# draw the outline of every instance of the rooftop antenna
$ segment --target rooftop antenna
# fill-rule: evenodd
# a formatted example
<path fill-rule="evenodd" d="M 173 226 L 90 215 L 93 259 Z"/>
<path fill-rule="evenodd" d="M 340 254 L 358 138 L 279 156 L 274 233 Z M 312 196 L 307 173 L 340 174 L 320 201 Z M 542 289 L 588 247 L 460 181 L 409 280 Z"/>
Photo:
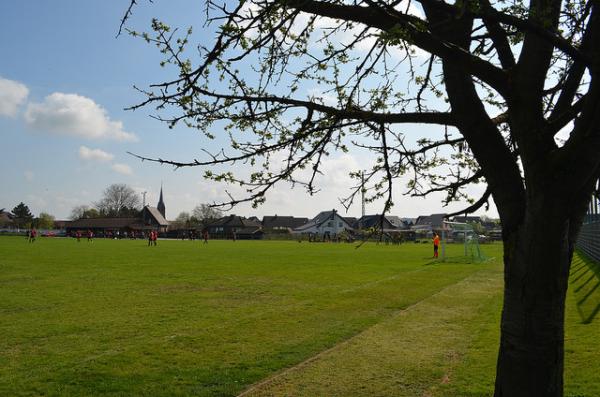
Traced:
<path fill-rule="evenodd" d="M 147 191 L 142 192 L 141 194 L 143 197 L 143 207 L 147 206 L 146 205 L 146 197 Z"/>

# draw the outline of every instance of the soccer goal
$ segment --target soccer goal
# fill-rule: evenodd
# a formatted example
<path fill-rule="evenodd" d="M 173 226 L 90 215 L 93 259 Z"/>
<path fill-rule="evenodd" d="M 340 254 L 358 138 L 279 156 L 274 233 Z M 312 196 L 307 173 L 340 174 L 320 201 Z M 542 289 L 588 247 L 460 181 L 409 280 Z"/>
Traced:
<path fill-rule="evenodd" d="M 479 244 L 479 237 L 473 226 L 466 223 L 445 221 L 444 224 L 445 226 L 442 232 L 441 241 L 441 260 L 449 262 L 481 262 L 486 260 L 487 258 L 482 251 Z"/>

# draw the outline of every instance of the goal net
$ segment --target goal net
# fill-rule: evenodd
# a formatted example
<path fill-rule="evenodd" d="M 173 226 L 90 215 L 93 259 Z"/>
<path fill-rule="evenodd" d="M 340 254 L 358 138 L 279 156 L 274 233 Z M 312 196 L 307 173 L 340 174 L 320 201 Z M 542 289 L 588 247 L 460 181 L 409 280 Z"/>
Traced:
<path fill-rule="evenodd" d="M 441 238 L 441 249 L 440 260 L 447 262 L 464 262 L 468 263 L 484 261 L 488 259 L 481 250 L 478 233 L 474 230 L 473 226 L 467 223 L 445 221 L 444 224 L 445 226 Z"/>

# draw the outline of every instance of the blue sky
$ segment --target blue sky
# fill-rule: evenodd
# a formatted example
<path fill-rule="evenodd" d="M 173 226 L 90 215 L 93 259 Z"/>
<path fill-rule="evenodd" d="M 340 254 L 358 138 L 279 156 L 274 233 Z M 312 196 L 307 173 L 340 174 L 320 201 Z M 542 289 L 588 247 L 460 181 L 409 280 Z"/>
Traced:
<path fill-rule="evenodd" d="M 0 158 L 0 208 L 11 209 L 22 201 L 29 205 L 35 215 L 44 210 L 64 220 L 75 205 L 89 204 L 99 199 L 104 188 L 113 183 L 127 183 L 138 191 L 148 191 L 147 202 L 156 205 L 161 182 L 163 182 L 168 219 L 174 219 L 180 211 L 190 211 L 195 205 L 225 199 L 224 186 L 204 181 L 201 169 L 178 169 L 140 162 L 125 152 L 130 151 L 146 155 L 187 161 L 199 155 L 201 148 L 212 149 L 216 146 L 194 131 L 180 127 L 170 130 L 163 124 L 150 118 L 151 108 L 132 111 L 123 110 L 143 99 L 131 86 L 145 86 L 174 76 L 159 66 L 160 57 L 156 49 L 126 34 L 115 39 L 121 18 L 129 1 L 32 0 L 0 2 L 0 132 L 3 142 Z M 292 215 L 313 217 L 318 211 L 334 208 L 342 210 L 337 198 L 348 194 L 346 173 L 368 161 L 359 153 L 332 156 L 325 166 L 320 193 L 311 198 L 301 189 L 291 190 L 289 186 L 278 186 L 267 199 L 267 203 L 254 211 L 248 206 L 239 206 L 233 212 L 244 215 Z M 157 16 L 173 26 L 187 27 L 194 24 L 194 39 L 210 44 L 211 33 L 198 28 L 203 20 L 202 2 L 187 0 L 156 0 L 153 4 L 140 2 L 128 25 L 137 30 L 147 30 L 152 17 Z M 399 197 L 402 187 L 398 186 L 393 215 L 406 216 L 443 212 L 439 195 L 427 199 Z M 380 211 L 381 203 L 374 203 L 367 206 L 368 214 Z M 348 214 L 354 216 L 361 214 L 358 202 Z M 497 216 L 493 208 L 488 216 Z M 449 209 L 460 209 L 458 204 Z M 307 93 L 314 87 L 306 87 Z"/>

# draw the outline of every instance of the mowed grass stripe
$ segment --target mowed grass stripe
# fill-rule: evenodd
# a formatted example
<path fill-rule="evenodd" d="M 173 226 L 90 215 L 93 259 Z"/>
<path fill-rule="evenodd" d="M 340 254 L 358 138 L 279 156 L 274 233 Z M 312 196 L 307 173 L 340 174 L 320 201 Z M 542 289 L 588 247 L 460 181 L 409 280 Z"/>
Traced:
<path fill-rule="evenodd" d="M 502 298 L 502 266 L 495 266 L 474 274 L 461 281 L 377 324 L 351 339 L 323 353 L 248 390 L 245 396 L 365 396 L 478 397 L 492 396 L 498 347 Z M 597 318 L 581 317 L 580 282 L 572 283 L 567 297 L 565 329 L 565 397 L 594 397 L 600 395 L 600 325 Z M 572 272 L 577 274 L 577 265 Z"/>
<path fill-rule="evenodd" d="M 304 364 L 287 371 L 248 391 L 244 396 L 435 396 L 453 396 L 462 394 L 440 394 L 441 386 L 452 381 L 454 369 L 460 362 L 478 328 L 489 317 L 481 313 L 492 310 L 497 314 L 498 304 L 502 291 L 502 279 L 500 267 L 486 268 L 399 312 L 395 315 L 375 325 L 348 341 Z"/>
<path fill-rule="evenodd" d="M 431 247 L 418 245 L 388 246 L 365 245 L 360 250 L 345 244 L 300 244 L 293 242 L 210 242 L 207 246 L 197 242 L 159 241 L 159 247 L 148 249 L 143 241 L 94 241 L 77 243 L 73 240 L 42 240 L 31 246 L 16 238 L 1 238 L 0 243 L 0 311 L 2 315 L 0 349 L 0 394 L 17 395 L 103 395 L 235 395 L 251 384 L 322 351 L 476 271 L 481 265 L 424 265 L 430 261 Z"/>

